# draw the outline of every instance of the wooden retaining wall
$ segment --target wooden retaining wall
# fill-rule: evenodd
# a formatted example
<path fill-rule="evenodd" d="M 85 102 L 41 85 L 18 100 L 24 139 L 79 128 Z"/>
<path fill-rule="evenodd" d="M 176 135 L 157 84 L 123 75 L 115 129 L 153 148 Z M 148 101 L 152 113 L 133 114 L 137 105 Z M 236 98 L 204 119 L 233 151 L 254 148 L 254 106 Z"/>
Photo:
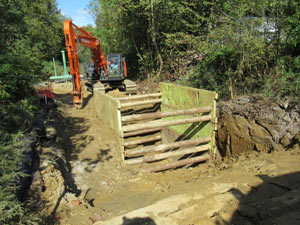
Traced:
<path fill-rule="evenodd" d="M 125 164 L 131 165 L 143 163 L 146 166 L 145 171 L 154 172 L 183 166 L 187 166 L 210 159 L 215 153 L 215 145 L 214 145 L 216 126 L 216 104 L 217 94 L 214 92 L 202 90 L 166 83 L 161 83 L 160 88 L 161 92 L 143 95 L 136 95 L 118 98 L 114 98 L 105 94 L 95 91 L 96 110 L 99 115 L 119 135 L 121 156 Z"/>
<path fill-rule="evenodd" d="M 161 93 L 151 93 L 153 94 L 137 95 L 129 96 L 116 99 L 120 102 L 121 124 L 122 124 L 120 141 L 122 156 L 125 163 L 128 163 L 129 156 L 126 154 L 131 150 L 138 149 L 141 147 L 149 145 L 154 145 L 162 142 L 161 128 L 159 127 L 148 128 L 149 122 L 153 122 L 156 121 L 156 118 L 148 118 L 149 113 L 151 115 L 160 111 L 161 97 Z"/>
<path fill-rule="evenodd" d="M 194 139 L 207 137 L 211 137 L 212 141 L 210 141 L 211 148 L 210 149 L 212 155 L 215 155 L 216 151 L 215 142 L 215 133 L 217 129 L 216 102 L 218 95 L 216 92 L 182 86 L 177 85 L 169 83 L 160 83 L 160 90 L 162 94 L 162 99 L 161 112 L 168 112 L 176 110 L 195 108 L 211 107 L 211 111 L 192 115 L 184 115 L 176 117 L 171 117 L 163 118 L 163 120 L 185 119 L 203 115 L 211 116 L 211 120 L 197 123 L 183 124 L 181 125 L 171 126 L 166 129 L 163 129 L 163 137 L 164 143 L 169 143 L 182 140 L 189 139 Z"/>
<path fill-rule="evenodd" d="M 120 102 L 112 97 L 108 95 L 103 93 L 100 91 L 94 90 L 93 96 L 94 104 L 95 109 L 99 117 L 102 118 L 105 123 L 114 130 L 119 137 L 121 136 L 121 121 L 120 106 Z"/>

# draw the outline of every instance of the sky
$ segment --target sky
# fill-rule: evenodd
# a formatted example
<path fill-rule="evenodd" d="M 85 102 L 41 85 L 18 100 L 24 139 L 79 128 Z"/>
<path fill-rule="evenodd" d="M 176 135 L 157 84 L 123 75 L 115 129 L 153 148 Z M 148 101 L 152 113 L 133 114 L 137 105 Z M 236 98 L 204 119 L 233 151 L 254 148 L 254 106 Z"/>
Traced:
<path fill-rule="evenodd" d="M 72 18 L 73 23 L 76 25 L 80 26 L 84 26 L 90 24 L 95 25 L 94 20 L 92 15 L 90 15 L 87 9 L 88 3 L 89 5 L 90 0 L 57 0 L 58 6 L 58 7 L 61 11 L 63 15 L 67 16 L 68 18 Z"/>

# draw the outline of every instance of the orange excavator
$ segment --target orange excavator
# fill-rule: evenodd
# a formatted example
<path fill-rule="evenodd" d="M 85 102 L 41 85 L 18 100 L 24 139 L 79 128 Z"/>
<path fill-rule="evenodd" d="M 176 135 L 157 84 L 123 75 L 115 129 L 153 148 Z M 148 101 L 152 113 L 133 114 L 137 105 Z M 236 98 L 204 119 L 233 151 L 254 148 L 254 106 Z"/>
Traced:
<path fill-rule="evenodd" d="M 109 54 L 105 56 L 100 41 L 82 28 L 72 23 L 72 20 L 66 20 L 64 23 L 64 31 L 66 47 L 68 55 L 70 69 L 70 73 L 73 78 L 73 88 L 72 93 L 74 97 L 74 102 L 77 107 L 81 108 L 83 99 L 82 92 L 82 87 L 80 75 L 78 52 L 79 52 L 78 44 L 90 48 L 92 55 L 92 62 L 87 65 L 86 72 L 87 86 L 102 92 L 104 92 L 110 89 L 118 88 L 119 90 L 123 90 L 129 93 L 136 93 L 136 84 L 132 81 L 125 79 L 127 76 L 127 69 L 125 60 L 120 53 Z"/>

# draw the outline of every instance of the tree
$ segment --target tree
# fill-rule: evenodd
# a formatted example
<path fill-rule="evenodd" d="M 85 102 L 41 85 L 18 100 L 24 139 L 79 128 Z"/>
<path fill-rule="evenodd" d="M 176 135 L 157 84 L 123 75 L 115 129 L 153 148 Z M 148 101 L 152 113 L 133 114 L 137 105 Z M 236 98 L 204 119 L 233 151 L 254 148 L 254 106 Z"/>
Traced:
<path fill-rule="evenodd" d="M 227 1 L 215 0 L 198 1 L 194 0 L 141 0 L 137 1 L 123 0 L 93 0 L 90 8 L 96 17 L 96 34 L 102 41 L 106 52 L 117 51 L 125 53 L 130 65 L 134 65 L 130 69 L 141 77 L 158 77 L 162 79 L 181 80 L 186 85 L 218 91 L 221 97 L 233 97 L 238 94 L 257 93 L 262 93 L 273 96 L 293 95 L 299 87 L 299 49 L 300 38 L 299 19 L 300 3 L 295 0 L 279 0 L 275 1 L 269 0 L 231 0 Z M 279 87 L 273 90 L 269 87 Z"/>
<path fill-rule="evenodd" d="M 55 0 L 13 1 L 4 0 L 0 4 L 0 10 L 1 14 L 0 25 L 0 36 L 1 40 L 0 47 L 0 83 L 1 87 L 0 96 L 1 100 L 18 100 L 30 93 L 32 84 L 42 78 L 44 74 L 41 74 L 44 62 L 50 60 L 54 57 L 60 55 L 60 50 L 64 48 L 63 29 L 63 23 L 61 14 L 57 9 Z"/>
<path fill-rule="evenodd" d="M 37 107 L 35 102 L 33 84 L 42 79 L 45 74 L 42 73 L 44 63 L 51 59 L 55 56 L 60 55 L 60 51 L 63 47 L 63 34 L 62 30 L 63 24 L 62 17 L 60 13 L 57 9 L 55 0 L 2 0 L 0 3 L 0 68 L 0 224 L 33 224 L 32 217 L 27 214 L 22 204 L 17 201 L 15 197 L 16 183 L 16 177 L 23 175 L 18 172 L 18 165 L 19 157 L 17 148 L 20 143 L 18 137 L 30 127 L 33 121 L 33 115 Z"/>

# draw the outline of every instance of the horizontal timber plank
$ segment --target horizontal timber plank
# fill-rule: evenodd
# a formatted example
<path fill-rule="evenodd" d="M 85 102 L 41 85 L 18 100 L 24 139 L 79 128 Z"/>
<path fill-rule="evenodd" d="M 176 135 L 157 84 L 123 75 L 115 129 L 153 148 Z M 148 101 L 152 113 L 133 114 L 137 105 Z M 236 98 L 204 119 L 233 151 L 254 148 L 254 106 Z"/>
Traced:
<path fill-rule="evenodd" d="M 152 94 L 139 95 L 133 96 L 123 97 L 115 98 L 115 99 L 120 101 L 135 100 L 148 98 L 155 97 L 159 97 L 163 95 L 160 93 L 154 93 Z"/>
<path fill-rule="evenodd" d="M 192 118 L 182 119 L 171 120 L 163 121 L 160 120 L 159 122 L 155 121 L 153 121 L 146 123 L 132 124 L 124 126 L 123 127 L 123 132 L 128 132 L 140 130 L 156 128 L 161 128 L 176 125 L 192 123 L 198 122 L 209 121 L 213 118 L 212 117 L 211 115 L 207 115 L 205 116 L 201 116 Z"/>
<path fill-rule="evenodd" d="M 199 156 L 187 159 L 177 161 L 177 162 L 168 163 L 163 165 L 156 166 L 148 168 L 144 171 L 148 172 L 156 172 L 169 169 L 180 167 L 180 166 L 191 165 L 195 163 L 206 161 L 210 159 L 210 155 L 208 154 L 206 154 L 202 156 Z"/>
<path fill-rule="evenodd" d="M 168 112 L 161 112 L 149 113 L 137 115 L 132 115 L 124 116 L 120 119 L 122 119 L 122 122 L 129 122 L 142 120 L 155 119 L 160 118 L 173 116 L 188 115 L 199 113 L 210 112 L 212 111 L 212 107 L 208 106 L 206 107 L 205 107 L 190 109 L 179 110 Z"/>
<path fill-rule="evenodd" d="M 121 103 L 121 108 L 136 106 L 141 105 L 153 104 L 157 103 L 161 103 L 163 101 L 160 99 L 155 99 L 153 100 L 147 100 L 135 102 L 127 103 Z"/>
<path fill-rule="evenodd" d="M 123 146 L 127 147 L 129 146 L 145 143 L 150 142 L 157 141 L 162 139 L 162 137 L 160 134 L 152 137 L 146 137 L 140 138 L 136 140 L 128 141 L 123 143 Z"/>
<path fill-rule="evenodd" d="M 162 128 L 154 128 L 152 129 L 140 130 L 132 132 L 125 133 L 124 132 L 123 137 L 129 137 L 143 134 L 150 133 L 154 132 L 161 131 Z"/>
<path fill-rule="evenodd" d="M 125 156 L 130 157 L 140 155 L 147 153 L 154 152 L 159 152 L 164 151 L 170 149 L 182 147 L 187 147 L 195 145 L 197 145 L 209 142 L 211 141 L 211 137 L 204 137 L 206 138 L 201 138 L 189 140 L 180 141 L 172 143 L 167 144 L 163 144 L 155 146 L 149 146 L 138 149 L 130 150 L 125 151 Z"/>
<path fill-rule="evenodd" d="M 208 150 L 210 149 L 210 145 L 205 145 L 201 146 L 193 147 L 190 148 L 177 150 L 175 151 L 167 152 L 154 155 L 141 157 L 132 159 L 125 160 L 125 163 L 128 164 L 136 164 L 141 163 L 154 161 L 168 158 L 176 156 L 179 156 L 194 153 Z"/>

